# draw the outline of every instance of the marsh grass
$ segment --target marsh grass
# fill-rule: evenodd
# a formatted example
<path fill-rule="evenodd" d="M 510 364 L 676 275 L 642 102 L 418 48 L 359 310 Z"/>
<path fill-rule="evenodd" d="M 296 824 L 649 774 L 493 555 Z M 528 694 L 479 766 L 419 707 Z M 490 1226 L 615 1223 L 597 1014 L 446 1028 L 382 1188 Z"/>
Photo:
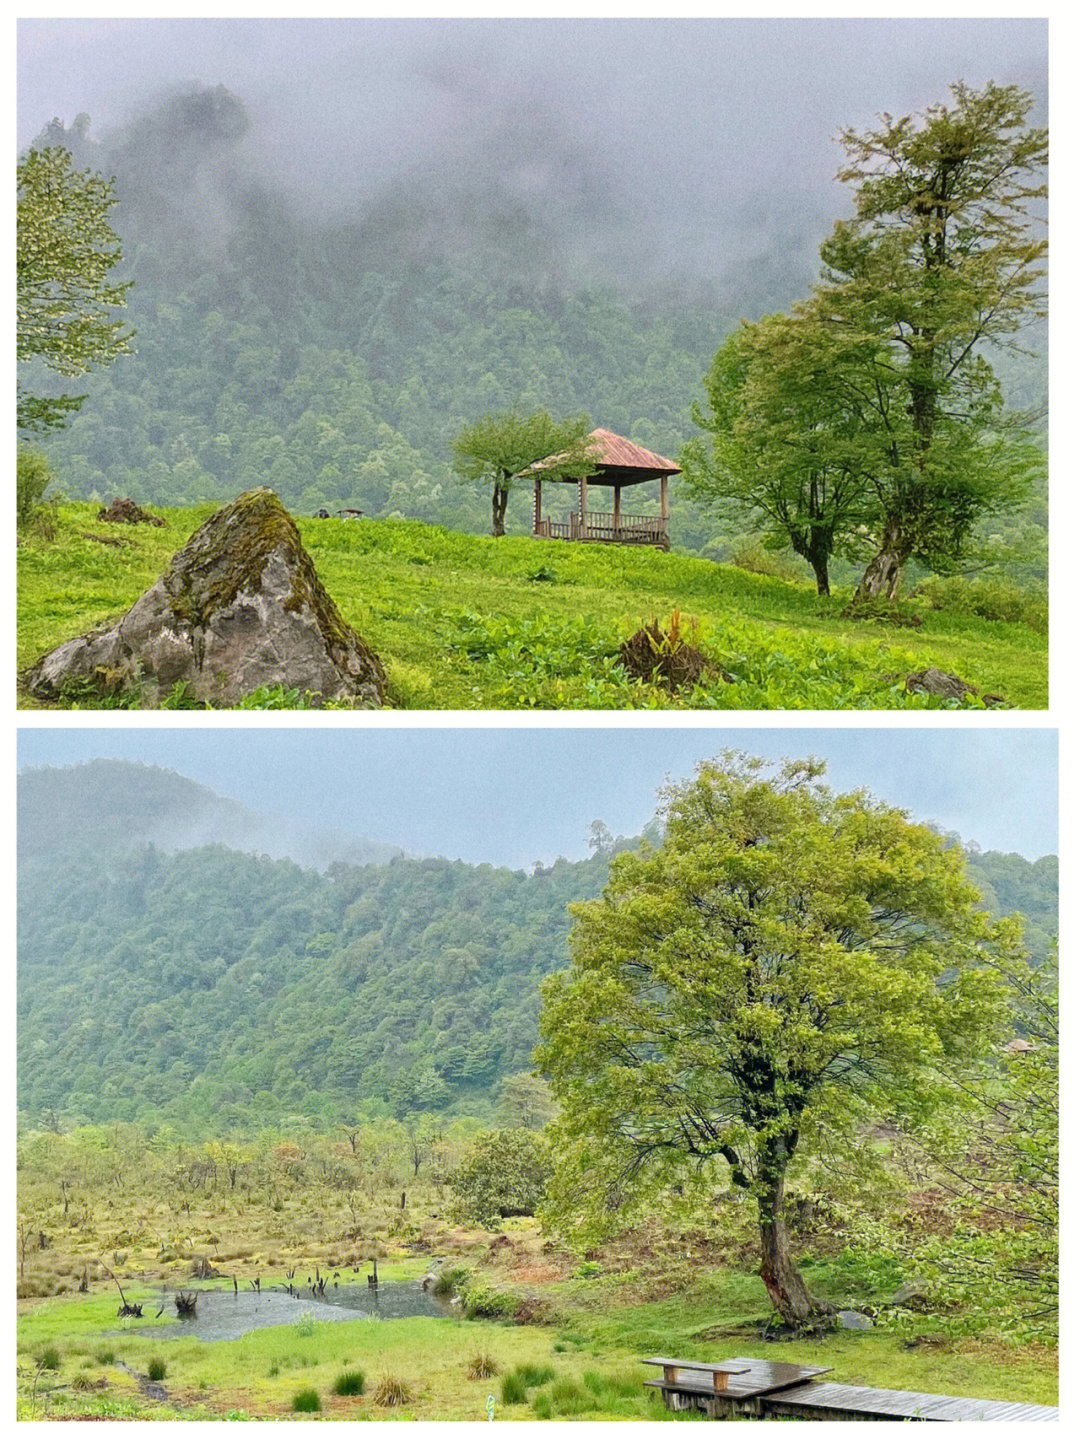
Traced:
<path fill-rule="evenodd" d="M 406 1407 L 411 1401 L 412 1395 L 405 1383 L 396 1375 L 389 1371 L 384 1371 L 379 1377 L 372 1392 L 372 1401 L 378 1406 L 383 1408 Z"/>

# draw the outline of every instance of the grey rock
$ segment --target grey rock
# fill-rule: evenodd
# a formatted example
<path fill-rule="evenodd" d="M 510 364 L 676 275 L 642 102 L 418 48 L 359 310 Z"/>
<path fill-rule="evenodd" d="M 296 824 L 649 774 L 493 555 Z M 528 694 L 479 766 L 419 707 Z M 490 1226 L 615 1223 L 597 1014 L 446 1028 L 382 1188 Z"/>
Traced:
<path fill-rule="evenodd" d="M 356 707 L 379 707 L 385 695 L 385 672 L 377 656 L 344 620 L 320 581 L 292 518 L 271 490 L 258 489 L 242 495 L 212 515 L 173 558 L 167 571 L 117 622 L 64 643 L 36 663 L 25 677 L 28 690 L 38 698 L 57 698 L 73 685 L 105 696 L 137 690 L 145 706 L 156 706 L 177 683 L 187 683 L 191 697 L 214 706 L 232 706 L 256 689 L 278 685 L 328 699 L 351 699 Z"/>
<path fill-rule="evenodd" d="M 861 1331 L 870 1330 L 873 1326 L 873 1322 L 869 1317 L 857 1311 L 845 1309 L 837 1312 L 836 1319 L 841 1329 Z"/>
<path fill-rule="evenodd" d="M 922 693 L 960 700 L 977 693 L 976 689 L 957 675 L 945 672 L 935 667 L 929 667 L 923 671 L 910 673 L 905 680 L 905 688 L 912 693 Z"/>
<path fill-rule="evenodd" d="M 925 1309 L 929 1303 L 929 1286 L 925 1280 L 917 1276 L 913 1276 L 900 1285 L 889 1301 L 892 1306 L 914 1309 Z"/>

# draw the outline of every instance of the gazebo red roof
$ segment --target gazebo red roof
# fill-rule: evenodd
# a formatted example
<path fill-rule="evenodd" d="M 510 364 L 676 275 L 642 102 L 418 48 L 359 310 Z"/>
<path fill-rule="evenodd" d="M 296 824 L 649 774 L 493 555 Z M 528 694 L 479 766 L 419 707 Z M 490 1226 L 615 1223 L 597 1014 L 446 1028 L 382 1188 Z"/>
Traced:
<path fill-rule="evenodd" d="M 590 436 L 597 441 L 599 449 L 598 465 L 619 469 L 640 469 L 660 473 L 676 474 L 681 472 L 680 467 L 671 460 L 645 449 L 626 438 L 602 428 L 595 428 Z"/>
<path fill-rule="evenodd" d="M 681 473 L 680 467 L 672 461 L 633 443 L 628 439 L 603 428 L 596 428 L 589 435 L 596 443 L 596 469 L 593 477 L 621 483 L 635 483 L 662 476 Z M 554 454 L 537 460 L 521 473 L 546 472 L 544 478 L 557 480 L 563 478 L 554 472 L 562 454 Z"/>

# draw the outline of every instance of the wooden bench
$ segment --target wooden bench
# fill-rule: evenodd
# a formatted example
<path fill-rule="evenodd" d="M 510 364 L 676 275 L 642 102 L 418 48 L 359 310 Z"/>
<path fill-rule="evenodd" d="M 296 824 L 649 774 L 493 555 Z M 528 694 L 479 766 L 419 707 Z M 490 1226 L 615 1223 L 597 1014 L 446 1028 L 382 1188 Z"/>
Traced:
<path fill-rule="evenodd" d="M 723 1392 L 728 1390 L 729 1376 L 750 1373 L 751 1366 L 749 1362 L 741 1360 L 722 1361 L 713 1364 L 657 1357 L 643 1360 L 644 1363 L 661 1367 L 663 1371 L 663 1383 L 672 1387 L 678 1383 L 680 1371 L 687 1371 L 711 1374 L 714 1392 Z"/>

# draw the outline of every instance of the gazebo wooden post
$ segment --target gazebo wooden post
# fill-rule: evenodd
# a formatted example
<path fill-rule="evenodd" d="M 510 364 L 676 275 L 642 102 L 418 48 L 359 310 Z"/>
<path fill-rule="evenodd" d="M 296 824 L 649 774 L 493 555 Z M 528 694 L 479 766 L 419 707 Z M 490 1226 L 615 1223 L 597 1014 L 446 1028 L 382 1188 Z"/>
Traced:
<path fill-rule="evenodd" d="M 583 476 L 579 482 L 579 503 L 581 535 L 587 537 L 587 478 Z"/>
<path fill-rule="evenodd" d="M 621 484 L 615 483 L 613 487 L 613 520 L 614 538 L 618 542 L 621 514 Z"/>
<path fill-rule="evenodd" d="M 538 475 L 534 477 L 534 503 L 533 532 L 534 536 L 540 535 L 542 506 L 541 495 L 541 477 Z"/>
<path fill-rule="evenodd" d="M 663 527 L 663 533 L 667 535 L 668 517 L 668 477 L 665 473 L 660 480 L 660 515 Z"/>

